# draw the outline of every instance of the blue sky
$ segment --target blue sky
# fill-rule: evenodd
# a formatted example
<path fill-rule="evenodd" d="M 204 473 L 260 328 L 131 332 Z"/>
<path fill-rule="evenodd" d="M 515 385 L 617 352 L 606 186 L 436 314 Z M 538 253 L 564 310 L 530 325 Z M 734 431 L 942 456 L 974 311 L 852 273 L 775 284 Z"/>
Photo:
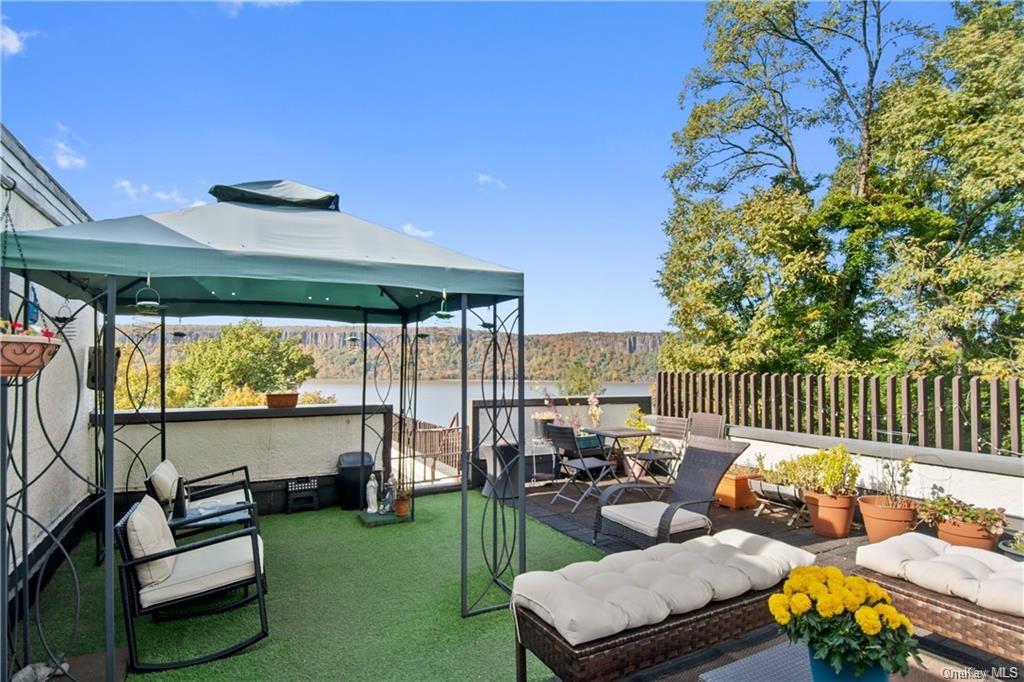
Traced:
<path fill-rule="evenodd" d="M 205 192 L 212 184 L 284 177 L 338 191 L 345 211 L 526 272 L 528 332 L 658 330 L 667 328 L 668 308 L 653 282 L 666 244 L 661 225 L 672 201 L 662 175 L 673 159 L 669 136 L 686 120 L 677 99 L 686 72 L 703 61 L 702 4 L 550 4 L 106 3 L 3 3 L 2 120 L 95 218 L 164 210 L 211 199 Z M 899 9 L 920 18 L 946 20 L 949 6 L 918 4 Z M 832 154 L 824 140 L 808 165 L 827 167 Z"/>

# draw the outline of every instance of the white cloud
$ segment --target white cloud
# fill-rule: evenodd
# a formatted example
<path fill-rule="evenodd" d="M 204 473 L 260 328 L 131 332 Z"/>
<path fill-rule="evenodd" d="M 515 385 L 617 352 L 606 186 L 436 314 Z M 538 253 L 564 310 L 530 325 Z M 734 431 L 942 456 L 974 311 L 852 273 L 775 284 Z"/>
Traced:
<path fill-rule="evenodd" d="M 168 191 L 158 190 L 153 193 L 153 197 L 158 200 L 170 203 L 181 204 L 186 204 L 190 201 L 184 197 L 176 187 Z"/>
<path fill-rule="evenodd" d="M 189 207 L 197 207 L 207 205 L 207 202 L 203 200 L 198 199 L 194 199 L 189 205 Z"/>
<path fill-rule="evenodd" d="M 129 180 L 125 179 L 119 179 L 113 185 L 114 189 L 121 192 L 130 199 L 135 200 L 148 193 L 149 189 L 148 185 L 144 183 L 140 185 L 136 185 Z"/>
<path fill-rule="evenodd" d="M 476 181 L 478 187 L 484 188 L 491 187 L 500 190 L 506 190 L 506 184 L 501 179 L 489 174 L 478 171 Z"/>
<path fill-rule="evenodd" d="M 87 163 L 85 156 L 74 146 L 82 142 L 71 130 L 71 128 L 56 120 L 55 125 L 57 132 L 55 137 L 51 139 L 52 151 L 52 156 L 59 169 L 78 169 L 86 167 Z"/>
<path fill-rule="evenodd" d="M 261 8 L 282 7 L 297 4 L 302 0 L 230 0 L 232 1 L 220 2 L 217 4 L 225 14 L 232 18 L 238 17 L 244 6 Z"/>
<path fill-rule="evenodd" d="M 401 227 L 402 232 L 410 236 L 418 238 L 425 239 L 432 237 L 435 233 L 433 231 L 420 229 L 410 222 L 406 222 Z"/>
<path fill-rule="evenodd" d="M 25 48 L 25 44 L 28 38 L 36 35 L 36 32 L 20 32 L 16 31 L 5 24 L 0 25 L 0 52 L 4 58 L 21 53 Z"/>

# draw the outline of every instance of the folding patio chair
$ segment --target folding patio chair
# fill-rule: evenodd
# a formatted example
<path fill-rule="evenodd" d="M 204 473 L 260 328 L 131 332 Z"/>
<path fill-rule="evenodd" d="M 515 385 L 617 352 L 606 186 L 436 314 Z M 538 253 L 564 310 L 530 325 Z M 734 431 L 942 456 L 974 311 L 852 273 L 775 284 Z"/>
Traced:
<path fill-rule="evenodd" d="M 570 511 L 574 514 L 587 497 L 600 495 L 599 483 L 609 475 L 618 480 L 614 473 L 613 464 L 608 460 L 608 450 L 602 450 L 603 456 L 588 455 L 581 451 L 572 427 L 548 425 L 547 434 L 554 448 L 559 454 L 559 467 L 568 475 L 568 479 L 555 494 L 551 501 L 552 505 L 559 498 L 575 503 Z M 579 494 L 579 498 L 573 498 L 563 492 L 570 487 L 574 488 Z"/>

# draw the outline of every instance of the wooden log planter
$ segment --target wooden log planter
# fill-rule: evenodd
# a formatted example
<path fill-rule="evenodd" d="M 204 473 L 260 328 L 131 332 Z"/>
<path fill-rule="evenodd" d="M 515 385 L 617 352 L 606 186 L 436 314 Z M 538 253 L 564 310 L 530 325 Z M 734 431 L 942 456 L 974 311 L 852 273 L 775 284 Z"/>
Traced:
<path fill-rule="evenodd" d="M 754 516 L 759 515 L 768 509 L 777 510 L 792 513 L 787 525 L 792 526 L 807 512 L 802 490 L 792 485 L 782 485 L 770 483 L 760 478 L 751 478 L 746 481 L 749 489 L 759 504 Z"/>

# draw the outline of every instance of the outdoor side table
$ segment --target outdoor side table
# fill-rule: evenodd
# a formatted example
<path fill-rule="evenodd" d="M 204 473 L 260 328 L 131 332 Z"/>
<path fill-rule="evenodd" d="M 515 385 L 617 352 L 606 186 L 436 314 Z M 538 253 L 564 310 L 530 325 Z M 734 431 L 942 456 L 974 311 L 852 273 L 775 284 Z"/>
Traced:
<path fill-rule="evenodd" d="M 640 438 L 641 440 L 638 450 L 642 450 L 645 439 L 660 435 L 655 431 L 630 427 L 621 427 L 599 428 L 584 428 L 587 433 L 601 437 L 603 443 L 610 440 L 612 445 L 608 448 L 609 452 L 617 448 L 621 451 L 620 440 L 626 438 Z M 640 472 L 633 469 L 632 474 L 634 480 L 639 483 L 640 481 Z M 647 466 L 643 464 L 643 461 L 638 459 L 641 464 L 640 470 L 647 474 Z M 630 456 L 623 453 L 623 456 Z"/>

